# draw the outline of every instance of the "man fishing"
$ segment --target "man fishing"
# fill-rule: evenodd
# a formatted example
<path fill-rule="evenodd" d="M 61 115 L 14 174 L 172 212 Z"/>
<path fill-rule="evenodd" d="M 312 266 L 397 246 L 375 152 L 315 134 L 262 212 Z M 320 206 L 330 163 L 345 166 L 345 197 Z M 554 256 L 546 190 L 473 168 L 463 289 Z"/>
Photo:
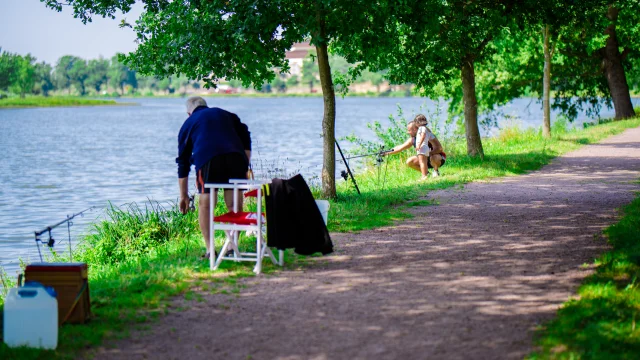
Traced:
<path fill-rule="evenodd" d="M 424 115 L 418 114 L 415 119 L 407 124 L 407 134 L 410 136 L 405 143 L 394 147 L 388 152 L 380 154 L 385 156 L 401 152 L 412 147 L 416 149 L 416 155 L 407 159 L 406 165 L 413 169 L 420 171 L 422 175 L 421 180 L 426 180 L 429 176 L 428 168 L 433 168 L 433 172 L 432 177 L 439 177 L 439 168 L 446 162 L 446 155 L 440 142 L 427 126 L 428 122 Z"/>
<path fill-rule="evenodd" d="M 184 214 L 189 210 L 188 177 L 191 165 L 195 165 L 196 173 L 196 183 L 199 196 L 199 223 L 207 251 L 204 257 L 208 259 L 211 253 L 215 253 L 215 249 L 209 249 L 209 241 L 210 189 L 204 187 L 205 183 L 229 183 L 229 179 L 240 179 L 247 178 L 249 163 L 251 155 L 251 142 L 250 133 L 247 126 L 241 122 L 237 115 L 219 108 L 208 108 L 205 100 L 200 97 L 190 97 L 186 103 L 188 118 L 181 127 L 178 137 L 178 154 L 177 158 L 180 196 L 179 209 Z M 233 190 L 224 190 L 224 199 L 229 211 L 233 211 Z M 236 201 L 242 210 L 242 195 Z M 217 193 L 213 193 L 213 202 L 217 197 Z"/>

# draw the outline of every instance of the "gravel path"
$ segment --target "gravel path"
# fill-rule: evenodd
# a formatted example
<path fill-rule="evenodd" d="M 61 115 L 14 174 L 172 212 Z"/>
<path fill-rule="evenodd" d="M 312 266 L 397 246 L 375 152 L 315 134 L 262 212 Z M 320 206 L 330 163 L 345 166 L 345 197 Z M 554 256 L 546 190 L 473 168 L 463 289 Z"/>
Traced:
<path fill-rule="evenodd" d="M 169 314 L 153 325 L 151 330 L 114 343 L 98 350 L 97 359 L 467 359 L 520 359 L 531 351 L 533 332 L 536 326 L 552 318 L 557 308 L 573 294 L 580 282 L 589 272 L 593 258 L 607 249 L 600 230 L 616 221 L 619 207 L 630 202 L 640 186 L 640 127 L 558 158 L 541 170 L 526 175 L 468 184 L 463 188 L 430 193 L 439 205 L 413 208 L 416 217 L 393 226 L 358 233 L 332 234 L 338 252 L 329 257 L 314 259 L 308 267 L 245 280 L 248 286 L 239 296 L 203 293 L 203 302 L 176 300 L 176 306 L 187 306 L 188 310 Z"/>

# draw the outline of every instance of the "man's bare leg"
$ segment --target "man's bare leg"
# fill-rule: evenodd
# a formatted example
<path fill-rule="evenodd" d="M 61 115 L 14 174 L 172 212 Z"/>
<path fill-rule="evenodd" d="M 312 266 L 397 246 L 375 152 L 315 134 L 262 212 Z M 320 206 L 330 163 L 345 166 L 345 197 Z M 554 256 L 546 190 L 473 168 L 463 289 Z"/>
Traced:
<path fill-rule="evenodd" d="M 417 156 L 413 156 L 408 159 L 407 158 L 406 165 L 409 167 L 415 170 L 420 171 L 420 165 Z"/>
<path fill-rule="evenodd" d="M 433 168 L 434 172 L 435 175 L 436 173 L 439 177 L 439 168 L 442 164 L 442 157 L 440 154 L 437 154 L 430 156 L 430 162 Z"/>
<path fill-rule="evenodd" d="M 233 207 L 233 190 L 225 190 L 224 193 L 224 200 L 227 207 L 230 212 L 232 212 L 234 208 Z M 241 191 L 238 191 L 237 202 L 238 206 L 238 210 L 239 212 L 243 211 L 243 196 Z"/>
<path fill-rule="evenodd" d="M 209 248 L 210 224 L 210 219 L 209 221 L 210 213 L 210 207 L 211 195 L 207 193 L 203 193 L 199 195 L 199 215 L 198 219 L 202 235 L 203 235 L 205 246 L 207 250 L 207 253 L 212 253 L 211 249 Z M 213 198 L 215 209 L 215 203 L 217 196 L 217 192 L 214 191 Z"/>

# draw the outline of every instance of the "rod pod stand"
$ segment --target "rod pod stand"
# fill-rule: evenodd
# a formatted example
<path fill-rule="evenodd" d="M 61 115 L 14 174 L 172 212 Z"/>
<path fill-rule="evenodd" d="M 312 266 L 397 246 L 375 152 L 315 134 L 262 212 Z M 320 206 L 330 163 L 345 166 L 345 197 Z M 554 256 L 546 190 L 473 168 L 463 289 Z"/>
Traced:
<path fill-rule="evenodd" d="M 361 194 L 356 181 L 351 171 L 347 161 L 336 139 L 334 141 L 339 151 L 347 170 L 347 173 L 350 177 L 354 185 L 356 190 L 359 195 Z"/>

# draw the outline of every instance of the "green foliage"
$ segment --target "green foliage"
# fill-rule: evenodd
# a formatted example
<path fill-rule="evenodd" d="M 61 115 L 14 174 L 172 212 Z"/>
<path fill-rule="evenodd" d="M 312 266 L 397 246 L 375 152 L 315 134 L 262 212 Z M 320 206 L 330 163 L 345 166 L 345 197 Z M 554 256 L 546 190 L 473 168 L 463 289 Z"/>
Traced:
<path fill-rule="evenodd" d="M 567 133 L 569 126 L 569 120 L 567 117 L 563 116 L 559 116 L 552 122 L 551 127 L 552 134 L 562 135 L 563 134 Z"/>
<path fill-rule="evenodd" d="M 319 76 L 317 63 L 315 51 L 310 54 L 303 60 L 302 75 L 302 83 L 309 85 L 310 92 L 313 92 L 314 86 L 319 84 Z"/>
<path fill-rule="evenodd" d="M 57 87 L 60 88 L 68 89 L 69 95 L 71 92 L 71 85 L 73 84 L 74 80 L 72 76 L 71 71 L 76 61 L 83 61 L 83 60 L 74 56 L 66 55 L 61 57 L 55 67 L 54 77 Z"/>
<path fill-rule="evenodd" d="M 50 91 L 54 89 L 53 79 L 51 75 L 52 71 L 51 65 L 44 62 L 35 64 L 36 79 L 36 84 L 34 90 L 34 94 L 40 94 L 44 96 L 48 96 Z"/>
<path fill-rule="evenodd" d="M 120 89 L 120 95 L 125 95 L 125 86 L 130 85 L 133 89 L 137 88 L 137 81 L 135 73 L 127 66 L 123 63 L 119 61 L 118 56 L 114 56 L 111 61 L 111 64 L 109 68 L 108 73 L 109 81 L 111 86 L 117 89 Z M 170 84 L 170 79 L 167 79 L 169 82 Z M 162 86 L 158 88 L 163 89 Z"/>
<path fill-rule="evenodd" d="M 85 82 L 89 76 L 89 73 L 86 60 L 76 57 L 73 61 L 71 66 L 68 70 L 68 75 L 72 83 L 81 96 L 86 95 Z"/>
<path fill-rule="evenodd" d="M 343 138 L 356 146 L 353 152 L 355 154 L 366 154 L 378 152 L 381 149 L 390 149 L 396 145 L 404 143 L 408 139 L 407 128 L 407 124 L 414 119 L 417 114 L 410 114 L 410 116 L 406 117 L 404 111 L 398 104 L 396 117 L 391 113 L 388 118 L 389 122 L 388 126 L 384 127 L 377 121 L 367 124 L 367 127 L 374 132 L 375 140 L 371 141 L 364 140 L 354 135 L 347 136 Z M 441 112 L 441 107 L 440 103 L 436 103 L 436 108 L 432 111 L 421 107 L 418 112 L 423 114 L 428 118 L 430 128 L 435 129 L 440 128 L 439 119 Z M 445 133 L 439 137 L 451 137 L 446 126 L 444 129 Z"/>
<path fill-rule="evenodd" d="M 372 141 L 365 141 L 355 135 L 346 136 L 344 139 L 356 145 L 354 150 L 354 154 L 366 154 L 378 152 L 382 149 L 389 149 L 398 144 L 404 143 L 407 139 L 407 125 L 409 121 L 413 120 L 413 116 L 410 118 L 406 118 L 404 112 L 398 104 L 396 117 L 391 114 L 388 118 L 389 122 L 389 126 L 384 129 L 378 120 L 367 124 L 367 127 L 375 133 L 376 140 Z"/>
<path fill-rule="evenodd" d="M 463 100 L 474 111 L 466 113 L 468 148 L 470 154 L 482 156 L 482 144 L 477 126 L 477 110 L 482 111 L 508 101 L 507 97 L 481 97 L 480 108 L 476 104 L 477 91 L 475 85 L 474 66 L 488 62 L 496 47 L 490 45 L 495 39 L 505 35 L 518 26 L 518 20 L 522 21 L 525 14 L 530 13 L 529 2 L 513 1 L 476 1 L 472 2 L 410 1 L 401 4 L 367 8 L 364 16 L 369 22 L 356 34 L 344 39 L 335 45 L 336 52 L 346 57 L 349 62 L 359 64 L 349 72 L 354 79 L 364 69 L 387 70 L 386 77 L 393 83 L 414 83 L 422 95 L 432 98 L 444 97 L 450 100 L 449 114 L 456 117 L 464 111 Z M 469 79 L 463 88 L 461 78 Z"/>
<path fill-rule="evenodd" d="M 2 311 L 1 312 L 1 308 L 4 303 L 4 299 L 6 298 L 7 293 L 10 288 L 15 287 L 16 283 L 12 277 L 8 276 L 8 275 L 2 266 L 0 266 L 0 314 Z"/>
<path fill-rule="evenodd" d="M 106 219 L 94 225 L 92 233 L 86 237 L 81 246 L 81 256 L 79 260 L 92 264 L 112 264 L 121 263 L 131 259 L 135 259 L 153 252 L 167 241 L 178 238 L 184 234 L 194 233 L 197 229 L 197 218 L 190 212 L 188 217 L 181 215 L 175 206 L 170 209 L 166 209 L 158 203 L 145 203 L 144 208 L 135 203 L 127 205 L 125 209 L 121 209 L 110 204 L 106 211 Z"/>
<path fill-rule="evenodd" d="M 620 56 L 626 71 L 634 75 L 634 59 L 640 52 L 640 43 L 638 37 L 640 19 L 637 9 L 637 2 L 633 0 L 603 1 L 592 0 L 577 2 L 547 2 L 534 9 L 534 19 L 521 28 L 510 32 L 501 40 L 502 44 L 495 54 L 497 58 L 492 59 L 490 72 L 496 69 L 505 73 L 504 81 L 496 83 L 488 82 L 485 87 L 491 89 L 493 85 L 497 91 L 518 96 L 528 89 L 542 96 L 542 38 L 541 29 L 549 25 L 551 29 L 552 76 L 553 108 L 560 110 L 569 120 L 574 120 L 579 112 L 584 111 L 591 117 L 597 117 L 603 105 L 611 108 L 612 100 L 610 85 L 605 76 L 605 69 L 614 59 L 610 56 Z M 620 48 L 619 54 L 608 54 L 604 47 L 609 37 L 608 26 L 613 26 Z M 620 10 L 616 23 L 606 17 L 610 5 Z M 633 76 L 628 82 L 633 85 Z"/>
<path fill-rule="evenodd" d="M 13 77 L 13 85 L 15 88 L 15 92 L 20 94 L 20 97 L 24 98 L 26 94 L 32 92 L 36 79 L 36 69 L 34 64 L 35 58 L 28 54 L 24 56 L 16 56 L 14 65 L 15 69 Z"/>
<path fill-rule="evenodd" d="M 94 89 L 96 93 L 100 93 L 101 88 L 102 90 L 103 85 L 107 85 L 109 77 L 108 78 L 110 65 L 110 61 L 101 57 L 98 59 L 92 59 L 88 61 L 88 76 L 86 80 L 86 85 Z"/>
<path fill-rule="evenodd" d="M 558 311 L 557 318 L 539 329 L 537 342 L 541 349 L 528 357 L 532 359 L 635 359 L 640 351 L 640 308 L 640 288 L 637 283 L 640 276 L 640 196 L 631 203 L 623 209 L 624 217 L 617 223 L 603 231 L 614 249 L 596 260 L 596 273 L 587 279 L 578 291 L 579 299 L 570 300 Z"/>
<path fill-rule="evenodd" d="M 31 93 L 38 78 L 37 66 L 34 64 L 36 59 L 29 54 L 24 56 L 3 52 L 0 47 L 0 90 L 11 90 L 24 98 L 26 94 Z"/>
<path fill-rule="evenodd" d="M 287 86 L 287 84 L 283 75 L 277 75 L 269 84 L 271 89 L 272 89 L 278 92 L 278 93 L 282 93 L 286 92 Z"/>
<path fill-rule="evenodd" d="M 98 100 L 68 97 L 50 97 L 46 98 L 32 96 L 34 97 L 27 97 L 23 99 L 19 98 L 9 98 L 0 100 L 0 108 L 11 108 L 34 107 L 49 107 L 72 106 L 83 106 L 106 105 L 118 105 L 114 100 Z"/>
<path fill-rule="evenodd" d="M 15 66 L 14 63 L 14 55 L 2 50 L 0 47 L 0 90 L 6 90 L 12 83 L 13 74 Z"/>

